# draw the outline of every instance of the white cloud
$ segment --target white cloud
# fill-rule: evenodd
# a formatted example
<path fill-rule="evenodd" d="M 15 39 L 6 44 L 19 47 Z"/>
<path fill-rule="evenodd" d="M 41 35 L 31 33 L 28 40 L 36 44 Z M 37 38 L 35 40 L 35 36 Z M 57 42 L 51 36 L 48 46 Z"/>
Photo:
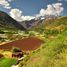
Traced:
<path fill-rule="evenodd" d="M 18 9 L 11 9 L 10 14 L 11 17 L 20 22 L 22 21 L 34 19 L 36 17 L 30 16 L 24 16 L 22 11 Z"/>
<path fill-rule="evenodd" d="M 9 0 L 0 0 L 0 6 L 2 6 L 7 9 L 10 9 L 11 7 L 8 1 Z"/>
<path fill-rule="evenodd" d="M 41 9 L 38 15 L 37 13 L 35 17 L 33 16 L 24 16 L 22 11 L 16 8 L 17 9 L 12 9 L 10 5 L 10 1 L 11 2 L 15 0 L 0 0 L 0 6 L 2 6 L 7 9 L 10 9 L 10 13 L 9 11 L 11 17 L 15 19 L 16 20 L 21 22 L 22 21 L 34 19 L 36 16 L 36 20 L 38 17 L 42 17 L 42 18 L 46 15 L 56 15 L 54 16 L 58 15 L 58 16 L 62 14 L 60 13 L 62 13 L 64 8 L 62 7 L 62 3 L 56 3 L 47 5 L 47 8 L 45 9 Z"/>
<path fill-rule="evenodd" d="M 62 3 L 55 3 L 47 5 L 47 8 L 45 9 L 41 9 L 38 15 L 37 13 L 35 17 L 31 16 L 24 16 L 22 11 L 18 9 L 11 9 L 10 14 L 10 16 L 16 20 L 21 22 L 22 21 L 34 19 L 34 18 L 37 19 L 40 17 L 43 18 L 47 15 L 49 16 L 53 15 L 54 16 L 60 16 L 63 11 L 64 8 L 62 7 Z"/>
<path fill-rule="evenodd" d="M 11 17 L 18 21 L 21 21 L 22 19 L 22 11 L 21 11 L 18 9 L 11 9 L 10 14 Z"/>
<path fill-rule="evenodd" d="M 36 17 L 30 16 L 22 16 L 22 21 L 29 20 L 31 20 L 35 18 Z"/>
<path fill-rule="evenodd" d="M 47 5 L 47 8 L 45 9 L 41 9 L 39 13 L 39 14 L 36 15 L 36 17 L 44 16 L 49 15 L 53 15 L 57 16 L 58 14 L 58 16 L 62 14 L 60 13 L 62 13 L 64 8 L 62 7 L 62 3 L 53 3 L 55 4 L 51 4 Z"/>
<path fill-rule="evenodd" d="M 53 4 L 54 9 L 55 7 L 55 12 L 59 15 L 63 12 L 64 8 L 62 7 L 62 3 L 55 3 L 57 4 Z"/>
<path fill-rule="evenodd" d="M 40 11 L 40 15 L 43 16 L 45 13 L 45 9 L 41 9 Z"/>

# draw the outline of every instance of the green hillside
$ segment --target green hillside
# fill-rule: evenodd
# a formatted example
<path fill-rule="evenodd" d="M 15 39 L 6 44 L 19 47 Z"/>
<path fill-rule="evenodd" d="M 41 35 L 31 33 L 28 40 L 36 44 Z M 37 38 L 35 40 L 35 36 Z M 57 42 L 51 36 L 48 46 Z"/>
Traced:
<path fill-rule="evenodd" d="M 24 25 L 22 25 L 18 22 L 12 18 L 6 13 L 2 11 L 0 11 L 0 31 L 1 29 L 10 30 L 24 30 L 26 29 L 22 26 Z"/>
<path fill-rule="evenodd" d="M 37 35 L 38 37 L 38 38 L 42 39 L 44 42 L 41 47 L 36 50 L 32 52 L 31 53 L 29 57 L 28 62 L 27 60 L 23 60 L 19 65 L 20 65 L 23 67 L 67 67 L 67 17 L 60 17 L 56 19 L 52 19 L 44 21 L 43 20 L 43 24 L 39 25 L 39 26 L 34 28 L 33 30 L 35 31 L 31 33 L 28 33 L 36 37 Z M 36 32 L 38 33 L 40 34 L 36 34 Z M 25 65 L 22 66 L 23 63 Z"/>
<path fill-rule="evenodd" d="M 23 67 L 67 67 L 67 31 L 64 32 L 60 34 L 56 36 L 58 37 L 52 40 L 47 39 L 43 45 L 37 50 L 31 53 L 30 58 L 25 64 Z"/>
<path fill-rule="evenodd" d="M 65 16 L 61 17 L 52 19 L 48 19 L 41 21 L 43 22 L 38 25 L 32 28 L 34 30 L 40 31 L 42 28 L 42 30 L 45 29 L 49 29 L 47 30 L 51 29 L 54 30 L 52 29 L 58 30 L 62 29 L 61 30 L 67 29 L 67 16 Z"/>

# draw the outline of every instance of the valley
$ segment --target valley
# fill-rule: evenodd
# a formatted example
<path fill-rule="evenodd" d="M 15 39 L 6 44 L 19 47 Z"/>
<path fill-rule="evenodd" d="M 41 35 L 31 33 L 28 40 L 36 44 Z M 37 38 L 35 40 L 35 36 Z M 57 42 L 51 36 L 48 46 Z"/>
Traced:
<path fill-rule="evenodd" d="M 1 12 L 0 13 L 1 17 L 0 15 L 0 55 L 1 53 L 0 62 L 0 67 L 5 67 L 3 66 L 9 67 L 13 66 L 11 65 L 18 65 L 18 67 L 66 67 L 67 65 L 67 16 L 62 16 L 57 18 L 45 19 L 41 20 L 39 19 L 36 21 L 32 20 L 30 21 L 22 22 L 22 24 L 19 24 L 21 23 L 14 21 L 16 20 L 10 19 L 11 18 L 8 16 L 9 15 L 4 16 L 5 14 Z M 16 57 L 20 54 L 20 56 L 24 57 L 25 58 L 21 59 L 21 61 L 17 64 L 18 60 L 19 58 L 20 60 L 20 57 Z M 24 26 L 24 22 L 26 24 L 27 22 L 28 26 Z M 9 19 L 6 19 L 5 20 L 6 16 L 8 17 Z M 8 23 L 7 24 L 7 25 L 4 24 Z M 14 57 L 11 56 L 13 55 Z M 33 25 L 32 23 L 33 21 Z M 30 27 L 29 25 L 30 23 Z M 14 24 L 15 23 L 17 24 Z M 23 53 L 23 56 L 22 55 Z"/>

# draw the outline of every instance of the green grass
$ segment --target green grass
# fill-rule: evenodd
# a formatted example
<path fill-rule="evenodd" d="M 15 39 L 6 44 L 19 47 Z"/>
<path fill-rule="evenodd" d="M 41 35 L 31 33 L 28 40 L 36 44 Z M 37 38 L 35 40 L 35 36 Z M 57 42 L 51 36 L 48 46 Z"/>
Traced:
<path fill-rule="evenodd" d="M 66 32 L 62 32 L 64 33 L 58 35 L 57 38 L 56 38 L 53 40 L 47 40 L 45 44 L 43 44 L 43 45 L 39 50 L 34 52 L 35 53 L 32 53 L 30 58 L 23 67 L 67 67 L 67 38 L 66 40 L 67 36 L 67 30 Z"/>
<path fill-rule="evenodd" d="M 11 67 L 11 65 L 13 65 L 17 63 L 17 60 L 15 59 L 6 58 L 2 58 L 0 61 L 0 67 Z"/>

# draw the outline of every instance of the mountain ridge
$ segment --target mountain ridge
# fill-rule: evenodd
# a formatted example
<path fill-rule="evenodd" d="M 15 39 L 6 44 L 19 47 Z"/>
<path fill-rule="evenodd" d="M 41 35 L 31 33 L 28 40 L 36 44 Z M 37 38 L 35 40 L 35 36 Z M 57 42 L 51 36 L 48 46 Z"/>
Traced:
<path fill-rule="evenodd" d="M 18 22 L 9 16 L 7 13 L 0 11 L 0 27 L 10 28 L 14 28 L 12 29 L 16 28 L 14 29 L 26 30 L 23 26 L 24 25 L 22 25 Z"/>

